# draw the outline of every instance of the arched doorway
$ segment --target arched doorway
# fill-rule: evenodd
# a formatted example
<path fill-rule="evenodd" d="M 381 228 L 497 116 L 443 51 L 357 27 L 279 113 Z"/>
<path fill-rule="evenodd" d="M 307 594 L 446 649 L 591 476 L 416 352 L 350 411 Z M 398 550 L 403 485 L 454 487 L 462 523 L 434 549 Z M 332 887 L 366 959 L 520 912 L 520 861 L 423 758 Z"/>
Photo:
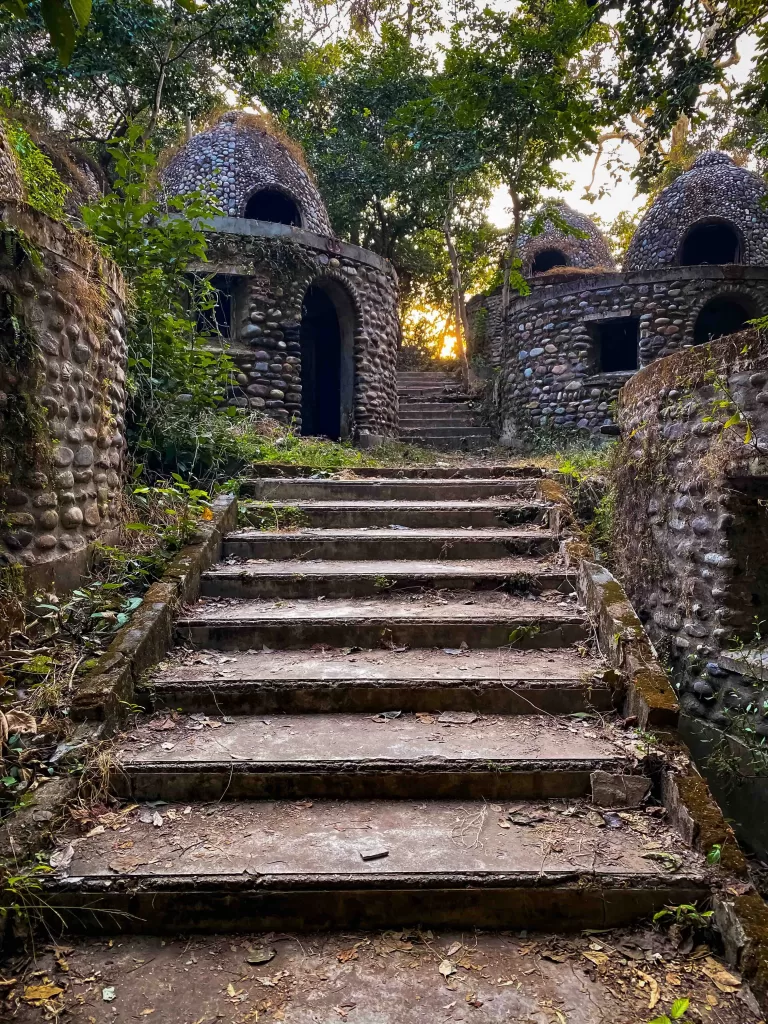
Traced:
<path fill-rule="evenodd" d="M 350 434 L 354 396 L 354 336 L 355 314 L 350 298 L 341 285 L 331 280 L 310 285 L 304 297 L 300 332 L 302 395 L 302 435 L 322 435 L 336 441 Z"/>
<path fill-rule="evenodd" d="M 556 248 L 547 248 L 539 252 L 534 258 L 531 267 L 531 274 L 543 273 L 555 267 L 568 265 L 568 261 L 566 255 L 560 250 Z"/>
<path fill-rule="evenodd" d="M 740 263 L 742 259 L 742 247 L 740 234 L 734 226 L 726 221 L 711 220 L 697 223 L 692 226 L 684 237 L 680 250 L 680 265 L 686 266 L 705 265 L 716 265 Z"/>
<path fill-rule="evenodd" d="M 720 296 L 712 299 L 700 310 L 694 328 L 694 344 L 702 344 L 728 334 L 735 333 L 745 328 L 747 322 L 757 316 L 757 311 L 750 301 L 741 297 Z"/>
<path fill-rule="evenodd" d="M 301 217 L 298 205 L 291 196 L 278 189 L 272 188 L 265 188 L 256 192 L 248 199 L 244 213 L 244 218 L 301 227 Z"/>

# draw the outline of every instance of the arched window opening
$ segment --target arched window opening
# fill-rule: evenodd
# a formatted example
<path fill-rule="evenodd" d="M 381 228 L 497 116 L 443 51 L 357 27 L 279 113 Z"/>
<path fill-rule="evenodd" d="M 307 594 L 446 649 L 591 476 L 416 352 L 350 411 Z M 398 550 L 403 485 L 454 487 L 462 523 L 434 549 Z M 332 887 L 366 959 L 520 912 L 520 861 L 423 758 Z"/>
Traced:
<path fill-rule="evenodd" d="M 541 251 L 535 256 L 531 268 L 531 273 L 534 274 L 542 273 L 555 267 L 568 265 L 568 261 L 565 255 L 561 250 L 554 248 L 549 248 Z"/>
<path fill-rule="evenodd" d="M 244 214 L 244 218 L 301 227 L 301 218 L 299 208 L 296 202 L 287 194 L 277 189 L 267 188 L 258 191 L 251 196 L 247 202 Z"/>
<path fill-rule="evenodd" d="M 740 263 L 742 258 L 740 236 L 732 225 L 723 221 L 712 221 L 695 224 L 688 232 L 683 241 L 680 252 L 680 264 L 684 266 L 707 265 L 716 265 Z"/>
<path fill-rule="evenodd" d="M 719 297 L 711 300 L 703 307 L 698 316 L 694 328 L 694 344 L 703 344 L 720 337 L 738 332 L 746 327 L 748 321 L 757 315 L 747 302 L 741 299 L 726 297 Z"/>
<path fill-rule="evenodd" d="M 352 417 L 354 390 L 354 312 L 349 298 L 342 288 L 334 282 L 309 286 L 304 298 L 300 331 L 302 398 L 302 418 L 301 431 L 303 435 L 319 435 L 335 440 L 348 436 Z"/>

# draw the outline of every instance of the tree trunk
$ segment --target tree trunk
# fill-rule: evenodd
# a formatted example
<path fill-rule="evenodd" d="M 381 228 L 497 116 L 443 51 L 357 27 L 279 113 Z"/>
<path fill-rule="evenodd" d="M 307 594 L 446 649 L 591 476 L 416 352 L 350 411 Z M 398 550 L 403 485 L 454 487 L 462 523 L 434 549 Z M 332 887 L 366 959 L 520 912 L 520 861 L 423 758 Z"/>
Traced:
<path fill-rule="evenodd" d="M 469 387 L 469 369 L 466 348 L 469 336 L 469 327 L 458 255 L 453 241 L 450 224 L 450 214 L 444 219 L 443 230 L 451 265 L 454 317 L 456 325 L 456 335 L 463 387 L 468 391 Z"/>
<path fill-rule="evenodd" d="M 511 188 L 509 189 L 513 207 L 513 222 L 512 229 L 508 237 L 507 246 L 504 257 L 503 264 L 502 307 L 502 336 L 501 355 L 502 365 L 505 360 L 508 346 L 508 323 L 510 292 L 510 279 L 512 266 L 516 256 L 521 222 L 521 207 L 519 194 Z"/>

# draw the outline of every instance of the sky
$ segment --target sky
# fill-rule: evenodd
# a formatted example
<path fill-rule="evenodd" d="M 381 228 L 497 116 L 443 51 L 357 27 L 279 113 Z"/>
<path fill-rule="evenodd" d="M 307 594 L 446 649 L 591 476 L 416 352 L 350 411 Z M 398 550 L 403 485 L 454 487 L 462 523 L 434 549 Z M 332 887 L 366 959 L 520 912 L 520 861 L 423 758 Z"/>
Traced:
<path fill-rule="evenodd" d="M 593 204 L 583 198 L 592 176 L 594 154 L 588 154 L 578 160 L 563 160 L 554 165 L 572 181 L 572 188 L 566 192 L 553 192 L 552 195 L 561 195 L 571 207 L 587 215 L 597 215 L 605 222 L 611 222 L 622 210 L 632 214 L 644 204 L 644 197 L 637 194 L 630 173 L 625 171 L 615 182 L 606 168 L 606 163 L 610 156 L 619 153 L 623 162 L 631 167 L 637 162 L 637 153 L 631 144 L 616 140 L 606 144 L 605 151 L 596 175 L 593 191 L 597 194 L 602 186 L 607 193 Z M 744 36 L 738 43 L 739 62 L 729 69 L 729 75 L 738 82 L 744 81 L 748 75 L 755 51 L 756 39 L 752 36 Z M 510 222 L 509 199 L 505 189 L 500 187 L 488 208 L 489 219 L 499 227 L 506 227 Z"/>

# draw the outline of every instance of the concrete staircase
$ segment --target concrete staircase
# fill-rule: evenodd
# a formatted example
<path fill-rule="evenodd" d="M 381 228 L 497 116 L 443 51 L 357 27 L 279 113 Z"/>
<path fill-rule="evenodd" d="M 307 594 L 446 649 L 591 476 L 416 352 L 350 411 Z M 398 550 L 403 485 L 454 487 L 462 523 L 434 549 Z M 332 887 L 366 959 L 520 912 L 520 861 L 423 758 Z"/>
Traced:
<path fill-rule="evenodd" d="M 242 508 L 244 526 L 225 538 L 222 562 L 202 577 L 202 597 L 177 620 L 178 648 L 147 684 L 145 700 L 154 712 L 140 717 L 117 750 L 112 789 L 129 807 L 113 826 L 79 839 L 68 873 L 57 880 L 47 898 L 82 927 L 159 933 L 400 927 L 574 930 L 625 924 L 668 904 L 691 903 L 709 893 L 704 864 L 663 817 L 636 805 L 620 816 L 601 810 L 600 788 L 613 794 L 645 789 L 636 739 L 616 722 L 617 685 L 591 644 L 592 630 L 558 555 L 558 521 L 533 475 L 474 476 L 449 479 L 262 479 L 250 481 Z M 289 510 L 297 529 L 269 532 L 246 525 Z M 663 857 L 680 858 L 673 873 Z"/>
<path fill-rule="evenodd" d="M 398 378 L 400 436 L 402 440 L 425 446 L 447 449 L 472 451 L 492 445 L 492 436 L 488 427 L 480 423 L 475 407 L 461 387 L 459 379 L 452 373 L 433 371 L 399 371 Z"/>

